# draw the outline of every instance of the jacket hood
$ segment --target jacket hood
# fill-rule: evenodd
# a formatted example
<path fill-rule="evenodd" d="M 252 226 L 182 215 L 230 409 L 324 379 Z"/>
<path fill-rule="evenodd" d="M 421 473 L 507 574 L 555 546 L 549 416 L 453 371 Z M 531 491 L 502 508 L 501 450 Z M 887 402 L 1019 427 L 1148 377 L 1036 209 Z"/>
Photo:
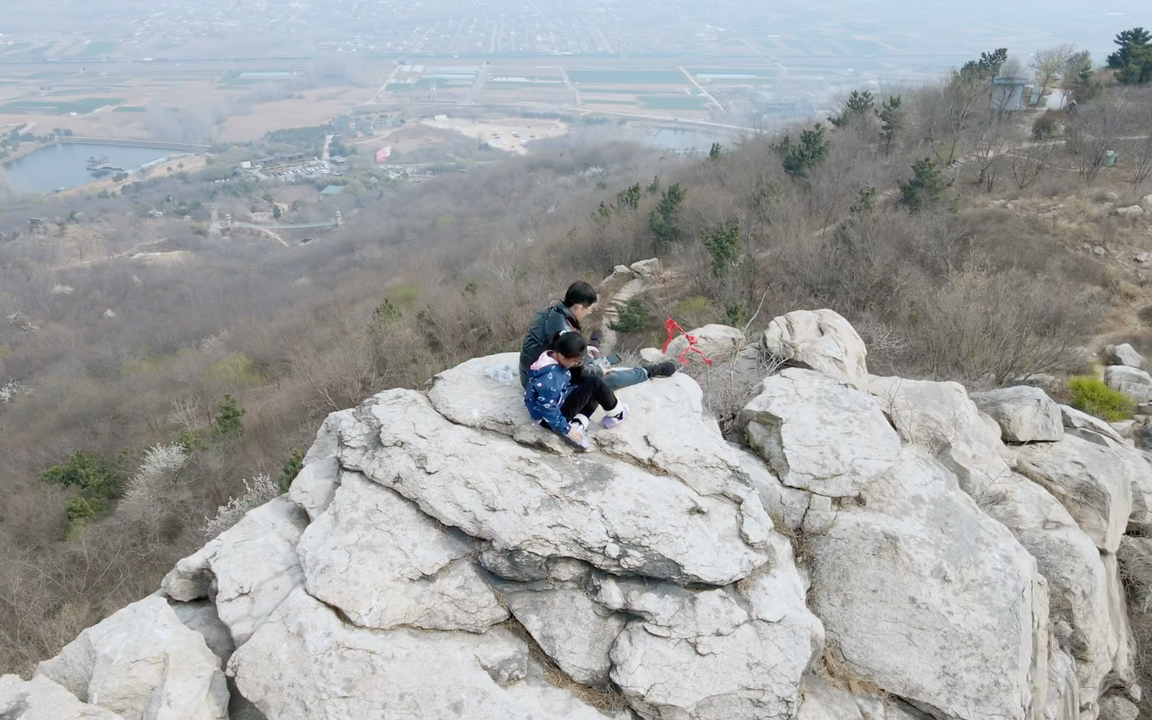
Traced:
<path fill-rule="evenodd" d="M 546 351 L 540 355 L 538 359 L 530 366 L 531 370 L 536 371 L 541 370 L 551 365 L 559 365 L 558 361 L 552 355 L 551 351 Z"/>

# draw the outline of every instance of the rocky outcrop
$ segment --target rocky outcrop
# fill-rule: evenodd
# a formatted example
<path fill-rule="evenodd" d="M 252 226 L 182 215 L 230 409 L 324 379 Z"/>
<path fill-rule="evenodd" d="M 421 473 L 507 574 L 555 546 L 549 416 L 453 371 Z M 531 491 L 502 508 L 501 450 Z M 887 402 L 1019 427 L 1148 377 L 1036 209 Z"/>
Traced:
<path fill-rule="evenodd" d="M 1105 349 L 1105 355 L 1111 365 L 1121 365 L 1141 369 L 1143 369 L 1145 362 L 1143 357 L 1128 343 L 1124 343 L 1119 345 L 1108 345 Z"/>
<path fill-rule="evenodd" d="M 126 718 L 147 718 L 151 720 L 226 720 L 229 694 L 219 660 L 207 646 L 203 636 L 185 627 L 162 597 L 152 596 L 119 611 L 100 623 L 84 631 L 55 658 L 39 663 L 35 676 L 50 680 L 69 691 L 80 701 L 98 705 Z"/>
<path fill-rule="evenodd" d="M 724 325 L 710 324 L 687 332 L 696 340 L 694 347 L 706 357 L 714 362 L 728 361 L 746 345 L 745 334 L 739 329 Z M 663 354 L 663 359 L 675 359 L 691 346 L 685 335 L 678 335 L 668 345 Z M 691 350 L 683 354 L 686 362 L 703 362 L 701 355 Z"/>
<path fill-rule="evenodd" d="M 125 720 L 122 716 L 100 706 L 83 703 L 73 694 L 48 678 L 38 676 L 27 682 L 15 675 L 0 676 L 0 718 L 7 720 Z"/>
<path fill-rule="evenodd" d="M 858 388 L 866 388 L 868 375 L 866 363 L 867 349 L 857 332 L 842 316 L 831 310 L 795 311 L 774 319 L 760 339 L 760 347 L 766 352 L 784 362 L 815 370 L 834 378 L 846 381 Z"/>
<path fill-rule="evenodd" d="M 1113 365 L 1106 368 L 1104 375 L 1104 381 L 1110 388 L 1122 392 L 1130 397 L 1138 403 L 1152 402 L 1152 375 L 1140 369 L 1123 365 Z"/>
<path fill-rule="evenodd" d="M 872 480 L 892 467 L 899 456 L 900 439 L 873 398 L 867 394 L 823 374 L 804 369 L 787 369 L 763 381 L 760 393 L 742 410 L 738 422 L 745 432 L 748 442 L 764 459 L 785 485 L 830 497 L 856 496 Z"/>
<path fill-rule="evenodd" d="M 1061 440 L 1064 434 L 1062 416 L 1059 406 L 1040 388 L 1017 386 L 973 394 L 972 399 L 980 410 L 990 416 L 1000 426 L 1002 439 L 1006 442 L 1018 443 L 1041 442 L 1053 442 Z"/>
<path fill-rule="evenodd" d="M 972 720 L 989 717 L 1032 718 L 1047 690 L 1036 678 L 1046 678 L 1048 609 L 1046 588 L 1033 559 L 1004 526 L 988 517 L 959 488 L 953 475 L 921 450 L 905 449 L 896 465 L 861 492 L 865 503 L 842 510 L 826 533 L 812 538 L 812 603 L 840 657 L 854 672 L 936 716 Z"/>
<path fill-rule="evenodd" d="M 223 718 L 232 692 L 233 719 L 522 718 L 689 720 L 1092 720 L 1129 716 L 1138 696 L 1128 612 L 1147 605 L 1148 541 L 1128 534 L 1152 531 L 1152 465 L 1108 424 L 1051 402 L 1040 389 L 1016 388 L 970 397 L 960 384 L 870 377 L 858 334 L 836 313 L 821 311 L 778 317 L 761 340 L 727 360 L 736 377 L 763 370 L 768 354 L 792 366 L 754 381 L 728 441 L 705 409 L 701 388 L 685 373 L 620 390 L 633 414 L 611 431 L 593 423 L 590 452 L 580 453 L 530 421 L 521 400 L 513 353 L 477 358 L 435 376 L 427 393 L 392 389 L 326 419 L 289 493 L 256 510 L 176 566 L 155 595 L 86 631 L 31 682 L 0 678 L 0 718 Z M 1126 610 L 1120 559 L 1133 594 Z"/>
<path fill-rule="evenodd" d="M 241 521 L 209 543 L 197 553 L 180 561 L 164 580 L 161 588 L 168 596 L 180 601 L 190 601 L 207 597 L 213 599 L 221 619 L 229 628 L 237 645 L 245 642 L 255 628 L 304 580 L 295 548 L 306 525 L 305 513 L 287 497 L 281 496 L 247 514 Z"/>

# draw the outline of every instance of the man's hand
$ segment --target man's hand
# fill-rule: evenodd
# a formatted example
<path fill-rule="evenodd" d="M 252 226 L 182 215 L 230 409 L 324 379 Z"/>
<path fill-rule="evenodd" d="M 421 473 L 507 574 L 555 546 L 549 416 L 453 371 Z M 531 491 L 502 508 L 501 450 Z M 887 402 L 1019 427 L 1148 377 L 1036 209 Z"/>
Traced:
<path fill-rule="evenodd" d="M 590 357 L 595 358 L 599 358 L 601 353 L 597 347 L 589 345 L 587 348 L 587 353 Z"/>

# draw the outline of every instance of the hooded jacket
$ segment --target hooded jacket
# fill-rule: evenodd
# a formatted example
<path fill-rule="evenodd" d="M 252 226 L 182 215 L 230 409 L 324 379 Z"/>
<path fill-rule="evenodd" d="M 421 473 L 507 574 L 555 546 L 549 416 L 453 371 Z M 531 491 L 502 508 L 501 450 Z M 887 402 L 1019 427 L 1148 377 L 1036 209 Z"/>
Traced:
<path fill-rule="evenodd" d="M 579 331 L 581 326 L 571 313 L 570 309 L 558 300 L 552 305 L 537 312 L 529 326 L 524 338 L 519 358 L 519 374 L 522 387 L 527 388 L 530 367 L 546 350 L 549 339 L 559 333 L 572 330 Z"/>
<path fill-rule="evenodd" d="M 571 425 L 561 412 L 561 407 L 574 388 L 569 370 L 559 364 L 550 352 L 543 352 L 529 368 L 524 401 L 531 417 L 538 421 L 542 420 L 555 432 L 563 435 L 568 433 Z"/>

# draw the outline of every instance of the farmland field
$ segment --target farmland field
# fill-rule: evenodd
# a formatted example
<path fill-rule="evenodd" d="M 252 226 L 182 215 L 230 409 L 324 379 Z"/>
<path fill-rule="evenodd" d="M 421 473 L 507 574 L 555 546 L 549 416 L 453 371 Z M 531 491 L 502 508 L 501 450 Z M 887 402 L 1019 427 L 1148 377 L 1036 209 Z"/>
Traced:
<path fill-rule="evenodd" d="M 686 84 L 686 79 L 682 72 L 674 70 L 569 70 L 568 76 L 572 83 L 626 85 L 641 85 Z"/>

